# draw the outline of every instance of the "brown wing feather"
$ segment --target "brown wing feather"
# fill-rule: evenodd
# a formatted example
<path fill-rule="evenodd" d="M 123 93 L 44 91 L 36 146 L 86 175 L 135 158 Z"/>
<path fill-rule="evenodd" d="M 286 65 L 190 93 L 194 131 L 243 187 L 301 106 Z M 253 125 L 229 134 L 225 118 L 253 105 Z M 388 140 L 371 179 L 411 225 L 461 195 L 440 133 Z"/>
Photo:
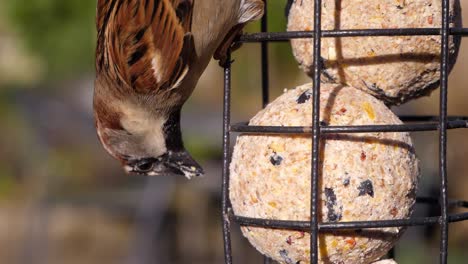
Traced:
<path fill-rule="evenodd" d="M 193 0 L 98 0 L 98 16 L 97 20 L 98 26 L 97 71 L 101 74 L 105 74 L 119 86 L 136 91 L 140 93 L 159 92 L 171 87 L 185 74 L 190 66 L 190 57 L 185 54 L 192 54 L 191 23 Z"/>

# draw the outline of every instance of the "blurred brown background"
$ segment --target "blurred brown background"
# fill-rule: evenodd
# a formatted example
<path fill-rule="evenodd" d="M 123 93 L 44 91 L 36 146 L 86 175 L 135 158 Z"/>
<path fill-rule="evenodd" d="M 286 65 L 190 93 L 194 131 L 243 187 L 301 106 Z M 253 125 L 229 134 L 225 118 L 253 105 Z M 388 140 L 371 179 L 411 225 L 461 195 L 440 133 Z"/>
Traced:
<path fill-rule="evenodd" d="M 93 68 L 95 33 L 94 24 L 95 0 L 1 0 L 0 8 L 0 263 L 22 264 L 125 263 L 133 264 L 154 263 L 223 263 L 220 211 L 221 147 L 222 129 L 222 71 L 215 62 L 211 64 L 183 113 L 183 131 L 187 148 L 205 166 L 207 174 L 204 178 L 188 181 L 182 178 L 148 178 L 124 175 L 119 165 L 104 152 L 97 140 L 93 126 L 92 111 Z M 233 122 L 247 120 L 261 108 L 260 85 L 260 56 L 258 44 L 247 44 L 234 55 Z M 449 132 L 449 197 L 468 200 L 468 131 L 454 130 Z M 398 245 L 396 254 L 399 263 L 435 263 L 438 252 L 438 229 L 417 227 L 409 230 Z M 288 43 L 274 43 L 270 49 L 272 99 L 286 89 L 310 81 L 297 67 Z M 419 195 L 438 195 L 437 133 L 414 133 L 417 152 L 423 163 L 423 173 Z M 468 115 L 468 91 L 465 87 L 468 80 L 468 42 L 464 41 L 457 64 L 450 77 L 449 110 L 450 115 Z M 468 263 L 468 223 L 458 223 L 450 226 L 449 263 Z M 261 257 L 239 234 L 238 228 L 234 226 L 233 243 L 235 263 L 261 263 Z M 438 91 L 429 97 L 420 99 L 393 110 L 405 114 L 438 114 Z M 283 10 L 286 0 L 269 1 L 270 31 L 285 31 Z M 439 213 L 421 205 L 417 210 L 416 215 L 430 215 Z M 466 22 L 468 18 L 468 1 L 462 1 Z M 259 24 L 249 26 L 249 31 L 258 31 Z"/>

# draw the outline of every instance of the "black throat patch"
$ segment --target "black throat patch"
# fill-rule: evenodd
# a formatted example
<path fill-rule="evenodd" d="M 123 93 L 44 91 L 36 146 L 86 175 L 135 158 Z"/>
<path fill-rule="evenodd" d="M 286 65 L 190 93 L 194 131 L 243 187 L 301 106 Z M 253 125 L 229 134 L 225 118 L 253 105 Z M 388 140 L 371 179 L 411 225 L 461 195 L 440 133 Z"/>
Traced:
<path fill-rule="evenodd" d="M 175 152 L 179 151 L 184 150 L 180 125 L 181 114 L 181 110 L 180 108 L 171 113 L 168 118 L 164 125 L 163 129 L 165 140 L 167 150 Z"/>

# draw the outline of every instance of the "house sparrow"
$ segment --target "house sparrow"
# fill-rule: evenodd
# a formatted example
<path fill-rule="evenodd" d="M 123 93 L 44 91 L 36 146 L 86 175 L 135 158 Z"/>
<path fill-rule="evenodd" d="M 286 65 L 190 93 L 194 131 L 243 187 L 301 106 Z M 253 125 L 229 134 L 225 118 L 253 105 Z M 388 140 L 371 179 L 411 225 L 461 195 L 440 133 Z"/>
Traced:
<path fill-rule="evenodd" d="M 97 27 L 98 35 L 96 57 L 96 76 L 94 94 L 94 114 L 98 137 L 108 153 L 120 161 L 126 172 L 147 175 L 179 174 L 188 178 L 203 175 L 203 169 L 184 148 L 180 127 L 181 108 L 192 92 L 213 55 L 221 61 L 225 61 L 227 52 L 236 36 L 247 22 L 258 19 L 263 15 L 263 0 L 98 0 L 97 13 Z"/>

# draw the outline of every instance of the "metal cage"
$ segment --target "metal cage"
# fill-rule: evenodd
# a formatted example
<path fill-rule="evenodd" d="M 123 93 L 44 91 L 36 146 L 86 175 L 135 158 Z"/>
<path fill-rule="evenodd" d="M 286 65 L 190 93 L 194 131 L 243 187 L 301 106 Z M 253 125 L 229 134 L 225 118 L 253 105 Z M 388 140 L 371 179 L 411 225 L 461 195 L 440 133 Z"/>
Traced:
<path fill-rule="evenodd" d="M 387 29 L 345 30 L 321 30 L 321 0 L 314 0 L 315 7 L 314 16 L 314 31 L 288 32 L 268 32 L 266 11 L 261 23 L 261 32 L 241 36 L 237 41 L 242 43 L 253 42 L 261 42 L 262 88 L 263 107 L 269 102 L 268 42 L 286 41 L 297 38 L 310 38 L 313 42 L 314 61 L 313 94 L 313 127 L 292 127 L 248 126 L 247 123 L 231 124 L 230 120 L 231 112 L 231 64 L 230 59 L 224 67 L 224 106 L 223 129 L 223 161 L 222 184 L 222 216 L 225 260 L 226 264 L 233 263 L 231 247 L 231 222 L 246 226 L 302 230 L 310 233 L 310 255 L 311 263 L 318 263 L 318 233 L 327 231 L 369 228 L 424 226 L 440 225 L 440 256 L 439 263 L 447 264 L 448 236 L 449 223 L 468 220 L 468 212 L 455 214 L 448 214 L 449 207 L 457 207 L 468 208 L 468 201 L 448 200 L 447 187 L 447 129 L 455 129 L 468 128 L 468 117 L 447 116 L 447 96 L 449 65 L 449 35 L 455 35 L 464 37 L 468 35 L 468 28 L 450 28 L 449 19 L 449 0 L 442 0 L 442 28 L 409 28 Z M 413 217 L 409 219 L 401 219 L 377 221 L 332 222 L 320 222 L 318 218 L 318 204 L 319 192 L 318 188 L 319 170 L 319 142 L 323 134 L 332 133 L 393 132 L 415 132 L 418 131 L 439 131 L 439 158 L 440 198 L 419 197 L 417 203 L 440 205 L 440 216 L 430 217 Z M 321 124 L 319 118 L 320 78 L 322 67 L 320 62 L 321 54 L 321 39 L 329 37 L 384 36 L 404 36 L 437 35 L 441 37 L 440 82 L 440 107 L 438 116 L 412 116 L 400 117 L 405 123 L 401 125 L 332 126 Z M 309 134 L 312 139 L 311 204 L 311 221 L 288 221 L 240 217 L 233 214 L 229 198 L 230 137 L 232 133 L 247 132 L 253 134 Z M 273 263 L 265 257 L 264 263 Z M 268 2 L 265 1 L 265 10 Z"/>

